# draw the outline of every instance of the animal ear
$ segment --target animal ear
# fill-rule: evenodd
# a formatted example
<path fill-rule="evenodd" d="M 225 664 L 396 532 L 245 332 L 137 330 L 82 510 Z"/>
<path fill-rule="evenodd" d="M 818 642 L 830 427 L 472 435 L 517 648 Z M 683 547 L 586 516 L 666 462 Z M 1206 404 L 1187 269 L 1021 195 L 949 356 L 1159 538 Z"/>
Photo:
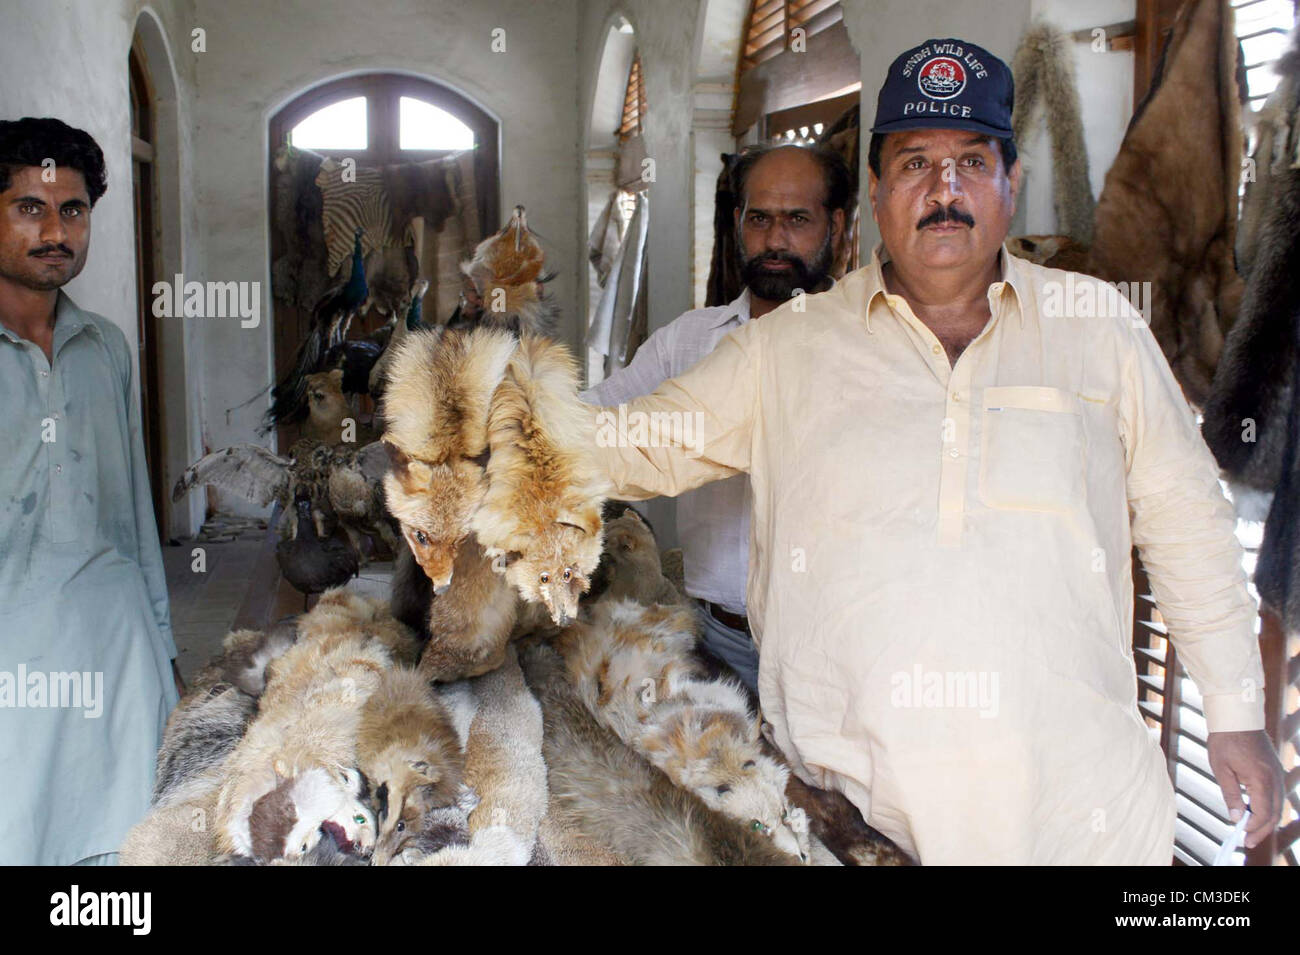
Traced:
<path fill-rule="evenodd" d="M 479 294 L 482 295 L 491 281 L 492 275 L 490 268 L 483 263 L 477 262 L 472 262 L 467 266 L 462 266 L 462 271 L 470 278 Z"/>
<path fill-rule="evenodd" d="M 343 380 L 344 374 L 343 370 L 340 368 L 329 371 L 329 379 L 336 383 L 341 384 Z"/>
<path fill-rule="evenodd" d="M 516 561 L 522 557 L 521 552 L 512 550 L 507 552 L 499 552 L 493 557 L 492 564 L 492 569 L 498 573 L 503 573 Z"/>
<path fill-rule="evenodd" d="M 427 779 L 433 782 L 437 782 L 439 778 L 436 768 L 426 761 L 420 760 L 409 760 L 408 764 L 413 771 Z"/>

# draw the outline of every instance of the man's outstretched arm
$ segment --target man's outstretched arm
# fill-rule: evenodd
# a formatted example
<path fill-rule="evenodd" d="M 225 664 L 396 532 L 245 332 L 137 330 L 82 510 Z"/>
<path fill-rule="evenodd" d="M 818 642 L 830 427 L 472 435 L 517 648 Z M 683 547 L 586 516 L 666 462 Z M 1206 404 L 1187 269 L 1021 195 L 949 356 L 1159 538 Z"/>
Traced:
<path fill-rule="evenodd" d="M 757 323 L 750 323 L 723 339 L 714 351 L 677 378 L 667 379 L 652 393 L 622 405 L 592 408 L 591 423 L 596 460 L 612 484 L 612 496 L 624 500 L 640 500 L 659 495 L 673 496 L 706 483 L 749 470 L 761 356 Z"/>

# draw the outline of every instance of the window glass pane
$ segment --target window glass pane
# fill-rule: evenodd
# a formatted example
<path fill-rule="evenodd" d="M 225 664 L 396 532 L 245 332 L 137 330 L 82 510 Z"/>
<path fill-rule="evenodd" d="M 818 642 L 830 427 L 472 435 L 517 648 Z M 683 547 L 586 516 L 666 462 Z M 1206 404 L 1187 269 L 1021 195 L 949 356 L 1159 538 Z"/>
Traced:
<path fill-rule="evenodd" d="M 366 149 L 368 144 L 366 97 L 357 97 L 334 103 L 315 112 L 294 127 L 291 134 L 291 144 L 300 148 L 341 150 L 346 149 Z"/>
<path fill-rule="evenodd" d="M 399 145 L 400 149 L 435 150 L 462 150 L 474 148 L 474 133 L 469 127 L 446 111 L 424 101 L 405 96 L 400 98 L 399 113 Z"/>

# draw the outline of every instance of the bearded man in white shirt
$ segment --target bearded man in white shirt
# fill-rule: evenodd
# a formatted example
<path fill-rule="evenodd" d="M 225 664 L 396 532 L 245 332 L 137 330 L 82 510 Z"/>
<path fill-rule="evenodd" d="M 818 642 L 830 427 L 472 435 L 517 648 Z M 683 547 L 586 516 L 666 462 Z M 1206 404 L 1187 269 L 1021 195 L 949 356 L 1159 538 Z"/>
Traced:
<path fill-rule="evenodd" d="M 784 146 L 750 148 L 735 163 L 731 178 L 733 195 L 737 197 L 735 225 L 744 291 L 729 305 L 691 310 L 649 336 L 628 365 L 582 394 L 584 401 L 611 407 L 652 392 L 662 381 L 680 375 L 713 350 L 723 337 L 800 294 L 824 291 L 832 285 L 831 271 L 837 245 L 844 231 L 845 211 L 854 200 L 849 171 L 839 155 L 821 147 Z M 682 549 L 686 592 L 698 605 L 703 644 L 734 671 L 752 692 L 757 692 L 758 653 L 752 641 L 745 600 L 749 545 L 750 493 L 748 477 L 741 474 L 680 495 L 677 502 L 677 530 Z"/>

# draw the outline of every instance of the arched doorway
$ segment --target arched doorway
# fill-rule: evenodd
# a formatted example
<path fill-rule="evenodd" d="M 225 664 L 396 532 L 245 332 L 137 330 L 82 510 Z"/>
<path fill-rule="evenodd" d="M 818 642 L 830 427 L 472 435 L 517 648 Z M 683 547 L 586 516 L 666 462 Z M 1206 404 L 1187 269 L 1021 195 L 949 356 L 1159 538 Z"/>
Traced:
<path fill-rule="evenodd" d="M 138 16 L 125 63 L 128 74 L 137 281 L 139 395 L 152 499 L 159 530 L 162 537 L 190 535 L 202 521 L 202 500 L 198 497 L 173 504 L 167 492 L 176 476 L 193 460 L 199 447 L 197 413 L 186 384 L 190 334 L 182 320 L 157 319 L 152 313 L 153 283 L 184 271 L 184 251 L 180 228 L 181 214 L 177 92 L 171 58 L 162 27 L 148 10 Z"/>
<path fill-rule="evenodd" d="M 432 283 L 423 303 L 426 321 L 448 316 L 460 292 L 459 262 L 482 236 L 500 227 L 500 132 L 496 119 L 463 95 L 434 81 L 406 74 L 374 73 L 328 81 L 301 94 L 276 112 L 269 120 L 271 249 L 274 322 L 275 377 L 278 382 L 292 369 L 299 344 L 310 334 L 312 305 L 346 265 L 334 242 L 324 263 L 313 253 L 302 255 L 300 247 L 312 247 L 328 214 L 324 206 L 329 202 L 316 184 L 315 171 L 333 163 L 349 164 L 361 173 L 357 181 L 378 176 L 383 183 L 383 196 L 392 208 L 394 233 L 402 230 L 396 193 L 389 190 L 394 170 L 423 168 L 440 159 L 458 163 L 474 200 L 460 204 L 473 212 L 459 219 L 455 236 L 436 237 L 436 250 L 415 246 L 416 273 Z M 374 309 L 350 325 L 349 338 L 363 337 L 388 319 Z M 297 428 L 285 426 L 279 430 L 279 447 L 288 448 Z M 417 192 L 432 185 L 428 179 L 415 178 Z M 292 230 L 283 227 L 287 215 L 296 215 Z M 286 269 L 284 264 L 302 262 L 302 268 Z M 365 413 L 369 403 L 363 398 L 360 410 Z M 292 191 L 286 203 L 285 188 Z"/>

